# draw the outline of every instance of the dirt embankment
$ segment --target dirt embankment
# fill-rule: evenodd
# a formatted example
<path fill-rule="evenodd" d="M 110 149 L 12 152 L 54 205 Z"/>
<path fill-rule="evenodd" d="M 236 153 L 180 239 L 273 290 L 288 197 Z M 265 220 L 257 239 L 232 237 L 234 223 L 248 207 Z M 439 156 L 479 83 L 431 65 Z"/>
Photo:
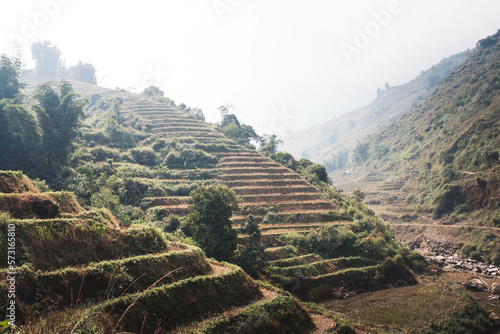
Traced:
<path fill-rule="evenodd" d="M 500 205 L 500 180 L 485 180 L 478 178 L 475 181 L 467 183 L 467 184 L 461 187 L 461 190 L 464 202 L 471 211 L 474 211 L 485 208 L 489 208 L 493 209 Z"/>

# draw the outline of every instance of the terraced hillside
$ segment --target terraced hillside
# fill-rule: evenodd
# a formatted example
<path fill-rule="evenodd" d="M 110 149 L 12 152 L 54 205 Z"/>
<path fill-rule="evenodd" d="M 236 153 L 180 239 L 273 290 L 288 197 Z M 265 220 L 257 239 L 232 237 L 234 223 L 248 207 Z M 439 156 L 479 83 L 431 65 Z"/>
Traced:
<path fill-rule="evenodd" d="M 150 227 L 140 226 L 121 227 L 116 219 L 106 210 L 84 211 L 70 193 L 41 193 L 33 183 L 20 172 L 0 172 L 0 196 L 2 204 L 0 211 L 1 237 L 5 240 L 15 234 L 14 248 L 15 252 L 15 263 L 4 262 L 0 267 L 1 289 L 15 292 L 15 298 L 3 292 L 1 296 L 2 312 L 6 312 L 11 300 L 15 301 L 17 330 L 23 333 L 77 333 L 126 331 L 130 332 L 161 333 L 170 330 L 178 332 L 185 326 L 203 333 L 212 333 L 227 329 L 247 330 L 248 326 L 257 329 L 304 333 L 310 332 L 316 328 L 307 311 L 294 299 L 287 295 L 259 285 L 236 266 L 207 259 L 201 250 L 195 247 L 166 242 L 159 231 Z M 248 319 L 254 317 L 254 321 L 238 323 L 225 321 L 223 315 L 229 310 L 235 316 Z M 40 211 L 40 200 L 48 208 L 52 208 L 52 217 L 48 219 L 45 211 Z M 19 197 L 23 198 L 23 212 L 18 211 Z M 7 243 L 2 243 L 1 252 L 7 255 Z M 264 310 L 273 310 L 267 317 L 261 317 Z"/>
<path fill-rule="evenodd" d="M 329 220 L 324 217 L 332 216 L 337 210 L 331 202 L 322 198 L 318 190 L 297 174 L 253 150 L 248 149 L 229 140 L 206 123 L 196 119 L 187 113 L 161 103 L 144 100 L 124 103 L 121 113 L 124 117 L 135 115 L 152 124 L 150 141 L 174 138 L 181 142 L 194 143 L 194 146 L 217 156 L 219 163 L 211 169 L 203 169 L 184 161 L 186 167 L 174 170 L 186 174 L 204 173 L 218 176 L 203 179 L 198 181 L 220 181 L 235 191 L 242 201 L 240 205 L 241 213 L 233 218 L 236 223 L 242 222 L 249 213 L 262 217 L 264 212 L 272 211 L 278 219 L 274 222 L 266 223 L 261 226 L 265 234 L 271 234 L 275 230 L 303 230 L 310 230 L 320 226 L 338 221 L 334 219 Z M 172 214 L 185 215 L 191 198 L 187 196 L 148 196 L 143 199 L 143 206 L 148 209 L 148 216 Z M 141 179 L 142 182 L 162 183 L 170 185 L 196 182 L 197 180 L 183 178 L 177 179 L 155 179 Z M 134 164 L 120 164 L 121 167 L 132 169 Z M 293 223 L 285 223 L 293 219 Z"/>
<path fill-rule="evenodd" d="M 240 145 L 222 135 L 215 126 L 197 118 L 187 109 L 182 109 L 167 101 L 149 99 L 122 91 L 101 90 L 93 99 L 79 147 L 72 160 L 75 174 L 68 185 L 84 201 L 95 206 L 107 206 L 119 217 L 124 225 L 147 222 L 168 232 L 177 233 L 182 224 L 176 216 L 186 216 L 191 202 L 190 192 L 202 185 L 222 183 L 232 189 L 241 200 L 238 211 L 231 218 L 239 234 L 240 246 L 248 245 L 249 238 L 240 230 L 251 213 L 260 225 L 262 246 L 269 247 L 283 246 L 282 236 L 304 238 L 311 233 L 322 239 L 316 244 L 330 243 L 326 238 L 337 238 L 337 233 L 347 233 L 345 239 L 330 242 L 336 246 L 325 245 L 322 250 L 300 248 L 294 256 L 312 256 L 310 252 L 320 252 L 325 258 L 303 270 L 269 271 L 273 281 L 292 291 L 289 281 L 299 278 L 302 286 L 300 291 L 293 291 L 308 299 L 309 292 L 323 286 L 322 294 L 310 295 L 314 298 L 329 293 L 329 288 L 343 284 L 342 280 L 329 279 L 321 281 L 320 276 L 331 274 L 337 278 L 341 268 L 353 273 L 358 279 L 370 281 L 381 271 L 385 257 L 395 257 L 397 249 L 384 227 L 363 212 L 362 208 L 350 203 L 338 194 L 321 192 L 300 175 L 252 149 Z M 361 272 L 357 263 L 346 262 L 346 266 L 332 265 L 330 260 L 345 256 L 354 257 L 371 243 L 372 238 L 379 238 L 381 249 L 387 246 L 389 250 L 379 254 L 374 252 Z M 387 282 L 376 282 L 370 288 L 391 287 Z M 135 140 L 131 146 L 128 141 L 112 139 L 126 137 L 127 133 Z M 94 87 L 85 87 L 88 96 L 100 91 Z M 333 252 L 331 248 L 353 248 L 344 255 L 341 251 Z M 350 236 L 361 232 L 359 241 Z M 118 203 L 110 202 L 114 198 L 109 194 L 116 194 Z M 407 276 L 406 284 L 414 282 Z M 354 246 L 356 241 L 361 247 Z M 112 131 L 108 129 L 114 123 Z"/>

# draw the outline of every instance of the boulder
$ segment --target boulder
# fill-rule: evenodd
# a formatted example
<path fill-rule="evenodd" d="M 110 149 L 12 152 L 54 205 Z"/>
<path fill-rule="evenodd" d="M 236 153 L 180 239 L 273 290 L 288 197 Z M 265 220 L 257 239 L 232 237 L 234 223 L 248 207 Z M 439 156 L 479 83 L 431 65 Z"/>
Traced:
<path fill-rule="evenodd" d="M 487 283 L 477 277 L 472 277 L 468 279 L 465 284 L 468 289 L 478 291 L 484 291 L 489 289 L 489 287 Z"/>
<path fill-rule="evenodd" d="M 490 290 L 491 293 L 496 294 L 500 294 L 500 284 L 499 284 L 495 282 L 496 283 L 492 283 Z"/>

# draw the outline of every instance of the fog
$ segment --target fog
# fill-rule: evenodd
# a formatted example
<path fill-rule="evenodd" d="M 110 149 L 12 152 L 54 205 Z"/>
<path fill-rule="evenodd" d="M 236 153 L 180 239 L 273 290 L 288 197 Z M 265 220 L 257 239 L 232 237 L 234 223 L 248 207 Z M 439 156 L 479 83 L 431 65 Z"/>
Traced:
<path fill-rule="evenodd" d="M 34 66 L 30 51 L 31 42 L 49 40 L 61 50 L 67 66 L 76 64 L 80 60 L 91 63 L 96 67 L 99 85 L 112 88 L 118 87 L 138 92 L 151 84 L 158 85 L 174 102 L 202 108 L 209 121 L 219 121 L 218 106 L 232 104 L 239 119 L 255 127 L 258 132 L 275 132 L 276 128 L 299 129 L 321 122 L 370 102 L 375 96 L 378 87 L 405 83 L 443 58 L 475 46 L 477 41 L 496 32 L 499 27 L 500 2 L 493 0 L 449 0 L 437 1 L 383 0 L 344 1 L 320 0 L 316 1 L 254 0 L 131 1 L 57 0 L 22 1 L 4 0 L 0 18 L 0 53 L 12 53 L 12 41 L 16 40 L 23 46 L 26 69 Z"/>

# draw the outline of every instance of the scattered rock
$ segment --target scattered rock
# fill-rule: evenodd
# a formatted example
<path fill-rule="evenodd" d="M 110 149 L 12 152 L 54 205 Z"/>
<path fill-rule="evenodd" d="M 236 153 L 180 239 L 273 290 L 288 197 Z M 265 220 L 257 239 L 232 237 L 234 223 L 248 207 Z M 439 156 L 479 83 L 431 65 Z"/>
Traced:
<path fill-rule="evenodd" d="M 488 300 L 492 301 L 493 300 L 498 300 L 499 298 L 499 296 L 497 295 L 490 295 L 488 299 Z"/>
<path fill-rule="evenodd" d="M 442 254 L 435 256 L 426 256 L 427 260 L 440 266 L 445 270 L 460 269 L 470 271 L 476 273 L 480 273 L 491 276 L 500 276 L 500 269 L 493 265 L 488 265 L 482 262 L 470 259 L 460 257 L 456 254 L 452 255 L 443 255 Z"/>
<path fill-rule="evenodd" d="M 488 290 L 489 288 L 488 284 L 484 281 L 480 279 L 477 277 L 472 277 L 468 278 L 465 284 L 467 288 L 471 290 L 482 291 Z"/>

